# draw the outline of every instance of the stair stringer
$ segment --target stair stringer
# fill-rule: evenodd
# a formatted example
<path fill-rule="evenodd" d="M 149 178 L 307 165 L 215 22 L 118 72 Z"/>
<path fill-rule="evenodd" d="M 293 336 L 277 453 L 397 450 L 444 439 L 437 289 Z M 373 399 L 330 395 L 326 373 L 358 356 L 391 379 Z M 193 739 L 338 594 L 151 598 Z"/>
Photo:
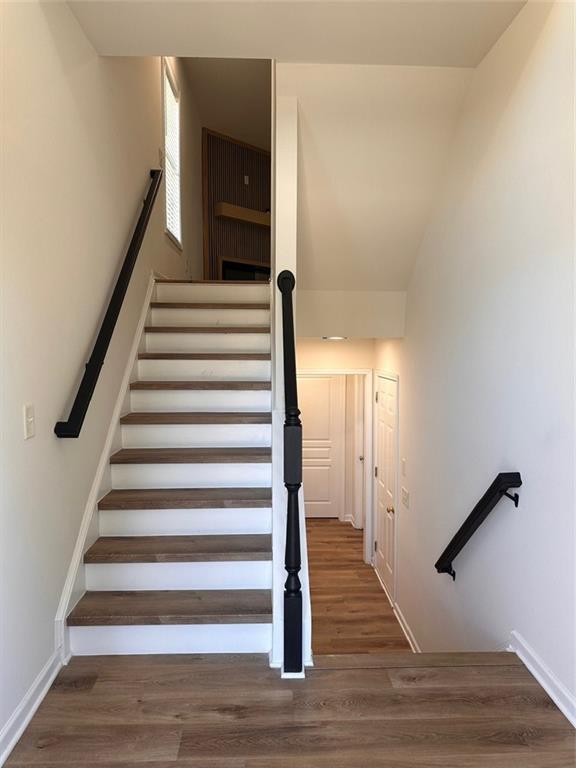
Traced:
<path fill-rule="evenodd" d="M 121 435 L 120 418 L 123 413 L 128 410 L 129 388 L 137 370 L 138 354 L 142 349 L 144 330 L 149 318 L 151 302 L 154 296 L 157 276 L 151 271 L 147 288 L 117 397 L 111 415 L 107 433 L 97 466 L 94 478 L 84 509 L 79 530 L 55 617 L 55 650 L 62 664 L 67 664 L 71 656 L 69 638 L 69 629 L 66 624 L 66 618 L 86 590 L 86 567 L 83 561 L 84 554 L 98 537 L 98 501 L 111 487 L 110 456 L 121 447 Z"/>

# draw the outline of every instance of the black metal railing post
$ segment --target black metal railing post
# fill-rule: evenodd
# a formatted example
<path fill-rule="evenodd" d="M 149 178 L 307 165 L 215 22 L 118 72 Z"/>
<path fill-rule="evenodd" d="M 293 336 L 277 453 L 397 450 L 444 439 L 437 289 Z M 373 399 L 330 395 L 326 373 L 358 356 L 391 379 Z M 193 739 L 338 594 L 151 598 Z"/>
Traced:
<path fill-rule="evenodd" d="M 297 390 L 294 322 L 292 297 L 296 279 L 291 271 L 285 270 L 278 275 L 277 284 L 282 296 L 282 320 L 285 409 L 284 436 L 284 484 L 288 493 L 287 508 L 285 567 L 288 575 L 285 583 L 284 600 L 284 672 L 297 673 L 302 671 L 302 594 L 299 574 L 301 569 L 299 494 L 302 482 L 302 429 L 298 405 Z"/>
<path fill-rule="evenodd" d="M 147 228 L 162 177 L 162 170 L 152 169 L 150 173 L 151 180 L 138 221 L 136 225 L 127 251 L 89 360 L 86 364 L 84 373 L 67 421 L 58 421 L 53 431 L 60 438 L 78 438 L 97 383 L 118 318 Z"/>

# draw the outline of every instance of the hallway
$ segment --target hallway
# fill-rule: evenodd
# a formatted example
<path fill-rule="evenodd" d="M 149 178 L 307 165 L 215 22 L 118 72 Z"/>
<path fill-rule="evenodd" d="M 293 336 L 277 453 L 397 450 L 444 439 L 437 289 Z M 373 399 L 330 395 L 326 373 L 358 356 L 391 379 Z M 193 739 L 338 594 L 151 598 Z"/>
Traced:
<path fill-rule="evenodd" d="M 308 518 L 307 523 L 308 549 L 311 595 L 313 617 L 312 642 L 314 654 L 379 653 L 385 651 L 410 651 L 410 647 L 373 569 L 363 562 L 363 532 L 335 519 Z"/>

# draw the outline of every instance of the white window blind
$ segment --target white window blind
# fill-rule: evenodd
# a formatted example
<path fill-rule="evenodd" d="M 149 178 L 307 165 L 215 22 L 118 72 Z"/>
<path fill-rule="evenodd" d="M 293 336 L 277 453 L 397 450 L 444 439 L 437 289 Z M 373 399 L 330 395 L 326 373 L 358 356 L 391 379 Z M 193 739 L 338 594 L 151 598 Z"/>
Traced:
<path fill-rule="evenodd" d="M 164 113 L 165 135 L 165 180 L 166 202 L 166 230 L 181 244 L 181 210 L 180 187 L 180 135 L 179 98 L 166 65 L 164 71 Z"/>

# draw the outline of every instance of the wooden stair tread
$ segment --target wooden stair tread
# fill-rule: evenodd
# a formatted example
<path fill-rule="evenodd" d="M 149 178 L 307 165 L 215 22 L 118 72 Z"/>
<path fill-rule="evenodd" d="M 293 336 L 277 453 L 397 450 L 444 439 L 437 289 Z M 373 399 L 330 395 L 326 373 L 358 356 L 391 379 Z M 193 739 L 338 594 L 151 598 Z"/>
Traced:
<path fill-rule="evenodd" d="M 271 413 L 251 412 L 132 412 L 121 417 L 120 422 L 124 425 L 189 425 L 193 424 L 204 425 L 254 424 L 258 425 L 271 423 Z"/>
<path fill-rule="evenodd" d="M 143 352 L 138 355 L 138 359 L 149 360 L 234 360 L 267 361 L 271 360 L 271 353 L 218 353 L 214 352 L 206 353 L 160 352 L 162 353 Z"/>
<path fill-rule="evenodd" d="M 159 509 L 248 508 L 267 508 L 271 506 L 272 500 L 271 488 L 235 488 L 145 489 L 115 489 L 106 494 L 99 502 L 99 510 L 136 510 Z"/>
<path fill-rule="evenodd" d="M 251 334 L 255 333 L 270 334 L 270 326 L 254 325 L 256 326 L 145 326 L 145 333 L 178 333 L 201 334 Z"/>
<path fill-rule="evenodd" d="M 271 594 L 269 590 L 164 590 L 160 591 L 104 591 L 86 592 L 68 617 L 67 622 L 69 626 L 203 624 L 222 623 L 271 623 L 272 617 Z"/>
<path fill-rule="evenodd" d="M 178 284 L 201 285 L 218 285 L 223 286 L 246 285 L 270 285 L 270 280 L 257 281 L 255 280 L 240 281 L 226 280 L 186 280 L 164 279 L 156 279 L 154 282 L 164 284 Z"/>
<path fill-rule="evenodd" d="M 133 382 L 129 385 L 132 390 L 244 390 L 248 391 L 261 390 L 271 390 L 271 381 L 255 381 L 197 380 L 193 381 L 189 380 L 176 381 L 154 380 L 142 380 Z"/>
<path fill-rule="evenodd" d="M 125 448 L 121 449 L 111 456 L 110 464 L 161 464 L 198 463 L 269 463 L 271 459 L 271 449 L 266 447 L 226 448 Z"/>
<path fill-rule="evenodd" d="M 119 563 L 171 563 L 221 561 L 267 561 L 271 559 L 272 553 L 271 536 L 266 534 L 239 534 L 237 535 L 207 535 L 102 537 L 97 540 L 84 555 L 84 562 L 92 564 Z"/>
<path fill-rule="evenodd" d="M 253 310 L 270 310 L 270 303 L 244 303 L 222 302 L 189 302 L 175 301 L 173 302 L 166 301 L 162 302 L 151 302 L 151 308 L 162 309 L 230 309 Z"/>

